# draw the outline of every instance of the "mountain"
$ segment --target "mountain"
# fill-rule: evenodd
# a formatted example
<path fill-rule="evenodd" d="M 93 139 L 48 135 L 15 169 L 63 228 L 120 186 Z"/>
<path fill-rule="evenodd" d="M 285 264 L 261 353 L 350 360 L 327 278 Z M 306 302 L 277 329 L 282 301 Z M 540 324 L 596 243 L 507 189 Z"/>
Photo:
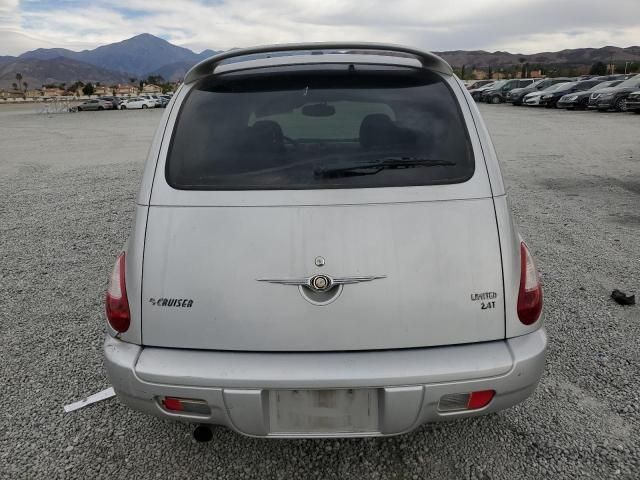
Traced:
<path fill-rule="evenodd" d="M 77 52 L 65 49 L 38 49 L 21 54 L 20 58 L 52 59 L 58 57 L 64 57 L 84 62 L 102 68 L 132 75 L 141 78 L 145 77 L 150 73 L 166 65 L 178 62 L 194 64 L 201 60 L 201 56 L 186 48 L 176 46 L 159 37 L 144 33 L 123 41 L 98 47 L 96 49 Z"/>
<path fill-rule="evenodd" d="M 42 48 L 38 48 L 38 49 L 21 54 L 18 58 L 27 59 L 31 59 L 48 60 L 60 57 L 63 57 L 73 59 L 79 59 L 79 58 L 83 52 L 76 52 L 68 49 L 60 48 L 52 48 L 48 49 Z"/>
<path fill-rule="evenodd" d="M 8 56 L 0 56 L 0 65 L 11 62 L 16 60 L 16 57 Z"/>
<path fill-rule="evenodd" d="M 15 73 L 19 72 L 26 76 L 25 72 L 30 72 L 34 87 L 40 83 L 53 83 L 53 78 L 68 82 L 76 80 L 110 82 L 128 82 L 130 78 L 144 79 L 151 75 L 160 75 L 169 82 L 181 80 L 189 69 L 198 62 L 219 52 L 209 49 L 196 53 L 189 49 L 174 45 L 163 39 L 146 33 L 122 41 L 79 52 L 61 48 L 40 48 L 24 53 L 18 57 L 0 57 L 0 66 L 5 73 L 0 78 L 0 87 L 7 87 L 5 78 L 15 78 Z M 556 52 L 545 52 L 528 55 L 501 51 L 492 52 L 482 51 L 451 51 L 435 52 L 456 68 L 465 65 L 469 68 L 474 66 L 479 68 L 516 66 L 525 62 L 531 65 L 563 64 L 569 66 L 589 66 L 598 61 L 606 63 L 612 60 L 619 64 L 628 61 L 640 64 L 640 46 L 624 48 L 608 46 L 601 48 L 587 48 L 564 50 Z"/>
<path fill-rule="evenodd" d="M 522 63 L 541 64 L 590 65 L 598 61 L 606 63 L 612 60 L 618 63 L 627 61 L 640 62 L 640 47 L 636 46 L 624 48 L 608 46 L 600 48 L 591 48 L 569 49 L 556 52 L 545 52 L 527 55 L 498 51 L 494 52 L 480 51 L 453 51 L 433 52 L 443 58 L 453 66 L 459 67 L 463 65 L 481 67 L 495 67 L 515 65 L 519 64 L 522 58 Z"/>
<path fill-rule="evenodd" d="M 27 58 L 15 58 L 4 63 L 0 62 L 0 88 L 9 88 L 15 80 L 16 72 L 22 74 L 23 82 L 27 82 L 31 88 L 39 88 L 44 84 L 56 84 L 65 83 L 69 85 L 79 80 L 85 82 L 100 82 L 107 85 L 129 82 L 129 77 L 124 74 L 111 71 L 72 59 L 61 57 L 47 59 Z"/>
<path fill-rule="evenodd" d="M 186 74 L 189 69 L 198 62 L 184 61 L 180 61 L 165 65 L 160 68 L 153 71 L 148 74 L 151 76 L 160 76 L 167 81 L 172 82 L 176 82 L 182 80 Z"/>
<path fill-rule="evenodd" d="M 201 58 L 199 59 L 205 59 L 210 57 L 219 53 L 221 53 L 221 51 L 216 51 L 209 49 L 203 51 L 199 54 L 197 55 Z"/>
<path fill-rule="evenodd" d="M 148 75 L 158 75 L 170 82 L 175 82 L 183 79 L 189 69 L 195 65 L 195 63 L 210 57 L 221 52 L 210 50 L 205 50 L 199 54 L 197 62 L 187 61 L 181 61 L 172 63 L 165 65 L 160 68 L 153 71 Z"/>

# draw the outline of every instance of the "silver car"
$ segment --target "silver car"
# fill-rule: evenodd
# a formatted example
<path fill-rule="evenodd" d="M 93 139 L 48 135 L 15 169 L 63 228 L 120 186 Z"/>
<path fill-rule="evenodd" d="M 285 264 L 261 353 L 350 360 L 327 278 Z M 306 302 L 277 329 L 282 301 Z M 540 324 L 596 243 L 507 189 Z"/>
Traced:
<path fill-rule="evenodd" d="M 81 111 L 100 110 L 100 111 L 105 110 L 110 110 L 114 108 L 112 102 L 107 100 L 99 99 L 89 99 L 80 104 L 76 107 L 77 111 Z"/>
<path fill-rule="evenodd" d="M 211 440 L 213 424 L 225 426 L 243 434 L 261 437 L 335 437 L 392 435 L 408 432 L 425 423 L 481 415 L 511 407 L 531 396 L 543 372 L 547 338 L 543 326 L 542 287 L 531 255 L 513 223 L 497 159 L 486 127 L 471 97 L 447 63 L 433 54 L 399 46 L 361 43 L 330 43 L 271 46 L 225 52 L 195 65 L 167 107 L 151 147 L 136 206 L 135 224 L 123 253 L 116 260 L 106 298 L 107 334 L 104 349 L 106 369 L 119 399 L 132 408 L 161 417 L 195 424 L 194 435 L 197 440 Z"/>

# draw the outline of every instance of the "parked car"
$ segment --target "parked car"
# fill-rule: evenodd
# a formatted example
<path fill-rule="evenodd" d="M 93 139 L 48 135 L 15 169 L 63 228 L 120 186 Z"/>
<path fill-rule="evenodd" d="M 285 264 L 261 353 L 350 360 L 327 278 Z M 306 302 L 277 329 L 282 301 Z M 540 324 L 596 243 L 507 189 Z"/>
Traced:
<path fill-rule="evenodd" d="M 498 90 L 502 88 L 507 82 L 507 80 L 499 80 L 489 85 L 485 88 L 482 88 L 480 92 L 479 101 L 484 102 L 486 97 L 487 92 Z"/>
<path fill-rule="evenodd" d="M 565 77 L 560 77 L 556 78 L 546 78 L 533 83 L 529 87 L 514 89 L 509 92 L 506 97 L 506 101 L 511 103 L 514 105 L 522 105 L 524 102 L 524 98 L 530 93 L 538 92 L 546 89 L 551 86 L 559 83 L 563 83 L 573 81 L 573 79 Z"/>
<path fill-rule="evenodd" d="M 114 109 L 118 109 L 120 104 L 120 100 L 118 97 L 110 96 L 101 96 L 103 97 L 99 97 L 99 99 L 112 104 L 112 108 Z"/>
<path fill-rule="evenodd" d="M 472 81 L 465 87 L 469 90 L 474 90 L 487 85 L 491 83 L 494 83 L 494 80 L 474 80 L 476 81 Z"/>
<path fill-rule="evenodd" d="M 524 105 L 529 106 L 540 106 L 545 104 L 542 101 L 542 97 L 551 94 L 555 89 L 561 88 L 565 85 L 569 84 L 571 82 L 563 82 L 561 83 L 557 83 L 547 87 L 547 88 L 540 91 L 535 91 L 530 93 L 525 96 L 523 101 Z"/>
<path fill-rule="evenodd" d="M 498 82 L 492 81 L 491 83 L 487 84 L 475 89 L 470 89 L 469 92 L 472 97 L 475 101 L 480 101 L 481 99 L 482 93 L 486 90 L 490 88 Z"/>
<path fill-rule="evenodd" d="M 133 109 L 142 109 L 153 108 L 155 107 L 155 103 L 146 98 L 137 97 L 133 97 L 128 99 L 120 105 L 120 110 Z"/>
<path fill-rule="evenodd" d="M 514 79 L 510 80 L 506 80 L 503 84 L 499 85 L 497 84 L 482 92 L 482 100 L 488 103 L 497 104 L 506 102 L 506 97 L 510 91 L 516 88 L 526 88 L 534 83 L 535 79 Z"/>
<path fill-rule="evenodd" d="M 640 114 L 640 91 L 636 91 L 628 95 L 626 103 L 628 111 L 632 111 L 637 114 Z"/>
<path fill-rule="evenodd" d="M 161 95 L 159 96 L 158 97 L 158 101 L 159 105 L 156 106 L 158 106 L 165 109 L 168 104 L 170 99 L 171 98 Z"/>
<path fill-rule="evenodd" d="M 542 374 L 547 341 L 543 323 L 541 283 L 530 252 L 513 224 L 496 155 L 478 110 L 446 61 L 430 53 L 392 45 L 331 43 L 286 45 L 225 51 L 190 69 L 176 95 L 176 108 L 161 119 L 148 159 L 136 206 L 136 219 L 124 252 L 117 257 L 106 296 L 107 333 L 104 348 L 106 368 L 118 398 L 132 408 L 168 419 L 195 423 L 194 438 L 210 441 L 212 424 L 224 425 L 246 435 L 274 438 L 392 435 L 411 431 L 423 423 L 487 414 L 515 405 L 532 394 Z M 267 58 L 251 59 L 257 53 L 271 53 Z M 315 55 L 320 51 L 343 52 L 330 55 Z"/>
<path fill-rule="evenodd" d="M 103 110 L 110 110 L 114 108 L 112 102 L 107 101 L 99 99 L 89 99 L 77 106 L 77 111 Z"/>
<path fill-rule="evenodd" d="M 157 95 L 153 94 L 142 94 L 138 97 L 148 100 L 152 105 L 152 108 L 159 107 L 161 103 Z"/>
<path fill-rule="evenodd" d="M 556 108 L 557 104 L 561 98 L 568 94 L 585 91 L 594 86 L 602 83 L 600 80 L 588 79 L 586 80 L 564 83 L 559 87 L 554 89 L 551 91 L 546 93 L 540 97 L 540 104 L 550 108 Z"/>
<path fill-rule="evenodd" d="M 627 96 L 640 88 L 640 73 L 614 87 L 609 87 L 595 91 L 590 95 L 588 108 L 600 111 L 614 110 L 623 111 L 627 111 Z"/>
<path fill-rule="evenodd" d="M 603 88 L 615 86 L 621 83 L 624 80 L 611 80 L 598 83 L 585 91 L 575 92 L 563 95 L 557 103 L 557 108 L 576 109 L 587 109 L 590 95 L 595 91 Z"/>

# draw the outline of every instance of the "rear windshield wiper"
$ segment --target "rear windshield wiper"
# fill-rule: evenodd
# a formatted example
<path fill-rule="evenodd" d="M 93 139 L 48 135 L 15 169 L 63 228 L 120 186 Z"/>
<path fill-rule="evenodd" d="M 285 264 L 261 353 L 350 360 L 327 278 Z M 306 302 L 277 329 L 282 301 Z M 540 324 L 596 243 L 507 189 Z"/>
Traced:
<path fill-rule="evenodd" d="M 440 160 L 411 157 L 387 157 L 383 159 L 373 162 L 355 164 L 343 167 L 327 168 L 319 168 L 314 171 L 314 176 L 321 177 L 345 177 L 350 176 L 373 175 L 388 169 L 397 169 L 421 167 L 446 166 L 456 166 L 455 162 Z"/>

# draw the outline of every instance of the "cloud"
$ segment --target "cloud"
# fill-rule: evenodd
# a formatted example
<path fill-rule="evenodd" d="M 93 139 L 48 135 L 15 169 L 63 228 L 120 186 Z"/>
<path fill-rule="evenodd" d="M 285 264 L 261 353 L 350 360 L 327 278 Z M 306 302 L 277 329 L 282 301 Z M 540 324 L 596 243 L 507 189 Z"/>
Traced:
<path fill-rule="evenodd" d="M 0 54 L 16 54 L 35 46 L 59 46 L 77 50 L 114 42 L 144 32 L 155 34 L 179 45 L 199 51 L 207 48 L 222 49 L 268 43 L 334 40 L 366 40 L 409 44 L 430 50 L 479 49 L 516 51 L 526 53 L 590 46 L 596 47 L 611 44 L 628 47 L 640 39 L 640 0 L 616 0 L 615 5 L 599 0 L 508 0 L 396 0 L 392 2 L 380 0 L 218 0 L 214 1 L 196 0 L 116 0 L 105 2 L 94 2 L 39 0 L 0 0 Z"/>

